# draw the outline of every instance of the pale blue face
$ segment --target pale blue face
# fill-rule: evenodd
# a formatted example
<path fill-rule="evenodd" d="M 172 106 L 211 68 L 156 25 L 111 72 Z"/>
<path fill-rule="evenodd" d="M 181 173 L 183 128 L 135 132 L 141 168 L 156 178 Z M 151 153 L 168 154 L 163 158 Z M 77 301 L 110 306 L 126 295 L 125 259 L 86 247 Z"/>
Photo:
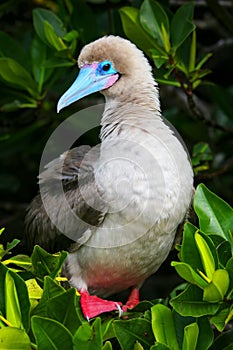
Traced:
<path fill-rule="evenodd" d="M 57 110 L 58 112 L 63 108 L 84 97 L 95 92 L 100 91 L 106 89 L 110 87 L 119 79 L 120 75 L 113 66 L 112 62 L 106 60 L 99 63 L 86 64 L 81 68 L 78 76 L 74 82 L 71 86 L 62 96 L 58 101 Z"/>

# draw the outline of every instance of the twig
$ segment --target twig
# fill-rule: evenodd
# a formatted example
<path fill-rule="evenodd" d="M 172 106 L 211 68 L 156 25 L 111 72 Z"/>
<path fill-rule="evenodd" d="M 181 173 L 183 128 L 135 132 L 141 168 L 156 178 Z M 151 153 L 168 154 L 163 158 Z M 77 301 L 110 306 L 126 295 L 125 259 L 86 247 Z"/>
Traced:
<path fill-rule="evenodd" d="M 213 172 L 204 174 L 197 174 L 197 176 L 196 176 L 199 180 L 206 179 L 211 179 L 218 176 L 223 174 L 227 172 L 233 165 L 233 157 L 232 157 L 225 161 L 225 162 L 221 167 L 221 168 Z"/>

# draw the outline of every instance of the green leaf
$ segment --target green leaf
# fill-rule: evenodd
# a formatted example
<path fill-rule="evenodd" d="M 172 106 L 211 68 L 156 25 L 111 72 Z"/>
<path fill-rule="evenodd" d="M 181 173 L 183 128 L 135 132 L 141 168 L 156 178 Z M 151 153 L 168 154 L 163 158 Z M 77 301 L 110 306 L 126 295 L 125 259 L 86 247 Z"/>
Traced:
<path fill-rule="evenodd" d="M 35 307 L 32 313 L 35 315 L 46 316 L 44 317 L 48 316 L 47 311 L 47 305 L 49 300 L 54 297 L 62 294 L 66 291 L 53 280 L 48 276 L 46 276 L 44 282 L 44 286 L 43 293 L 38 305 Z"/>
<path fill-rule="evenodd" d="M 26 255 L 16 255 L 18 256 L 14 256 L 9 259 L 3 261 L 3 263 L 4 265 L 13 264 L 26 270 L 29 270 L 31 267 L 31 262 L 30 258 Z"/>
<path fill-rule="evenodd" d="M 228 316 L 229 316 L 230 310 L 230 306 L 223 305 L 226 306 L 225 307 L 221 309 L 213 316 L 212 316 L 210 320 L 212 324 L 216 327 L 219 332 L 222 332 L 224 329 L 226 325 L 226 321 Z"/>
<path fill-rule="evenodd" d="M 189 65 L 189 72 L 190 72 L 194 71 L 195 67 L 196 59 L 196 30 L 194 30 L 192 35 L 192 39 L 190 48 Z"/>
<path fill-rule="evenodd" d="M 97 317 L 91 327 L 89 323 L 86 323 L 82 324 L 78 329 L 74 336 L 74 343 L 75 345 L 74 350 L 94 350 L 92 349 L 98 350 L 102 350 L 102 345 L 103 341 L 102 334 L 101 325 L 101 321 L 100 317 Z"/>
<path fill-rule="evenodd" d="M 195 28 L 195 24 L 193 22 L 194 2 L 190 2 L 186 4 L 185 4 L 178 9 L 172 19 L 171 24 L 171 40 L 173 49 L 177 49 L 185 40 L 192 32 Z"/>
<path fill-rule="evenodd" d="M 67 34 L 66 30 L 62 21 L 55 14 L 55 13 L 49 10 L 40 8 L 35 8 L 37 9 L 33 9 L 33 21 L 34 27 L 38 35 L 43 42 L 47 44 L 51 45 L 46 35 L 46 27 L 45 22 L 49 23 L 57 37 L 61 37 L 61 38 Z"/>
<path fill-rule="evenodd" d="M 37 316 L 32 316 L 32 328 L 36 341 L 39 350 L 50 350 L 69 349 L 73 349 L 73 345 L 72 336 L 68 329 L 58 322 L 54 320 Z"/>
<path fill-rule="evenodd" d="M 77 331 L 77 329 L 81 324 L 76 311 L 76 291 L 73 287 L 66 292 L 52 298 L 48 300 L 47 305 L 47 314 L 49 318 L 56 320 L 61 323 L 73 334 Z"/>
<path fill-rule="evenodd" d="M 8 83 L 19 88 L 21 88 L 29 92 L 31 96 L 32 96 L 36 97 L 38 93 L 37 90 L 37 86 L 30 74 L 26 69 L 13 59 L 9 58 L 0 57 L 0 76 Z"/>
<path fill-rule="evenodd" d="M 113 350 L 112 345 L 110 341 L 108 341 L 106 342 L 105 343 L 103 347 L 102 350 Z"/>
<path fill-rule="evenodd" d="M 205 301 L 214 302 L 219 302 L 223 300 L 228 289 L 229 285 L 229 276 L 227 271 L 222 269 L 218 269 L 220 270 L 216 270 L 213 274 L 211 283 L 207 284 L 209 285 L 204 288 L 203 300 Z"/>
<path fill-rule="evenodd" d="M 15 40 L 10 36 L 7 33 L 0 31 L 0 57 L 6 57 L 14 59 L 16 61 L 26 69 L 30 68 L 28 57 L 22 45 Z"/>
<path fill-rule="evenodd" d="M 119 320 L 114 321 L 113 325 L 115 332 L 117 338 L 119 342 L 122 349 L 133 350 L 134 346 L 136 340 L 139 341 L 145 350 L 149 349 L 154 342 L 154 337 L 151 329 L 151 325 L 149 321 L 145 319 L 139 318 L 128 320 Z"/>
<path fill-rule="evenodd" d="M 199 350 L 205 350 L 209 349 L 209 347 L 213 342 L 214 336 L 214 332 L 207 317 L 201 317 L 197 319 L 197 322 L 199 329 L 198 339 L 196 349 Z"/>
<path fill-rule="evenodd" d="M 11 327 L 4 327 L 0 329 L 0 346 L 2 350 L 30 350 L 31 346 L 30 339 L 25 331 L 17 328 Z"/>
<path fill-rule="evenodd" d="M 177 262 L 173 261 L 171 264 L 171 266 L 175 267 L 175 268 L 177 272 L 182 278 L 191 283 L 196 284 L 200 287 L 203 288 L 204 288 L 208 285 L 207 281 L 206 281 L 198 275 L 199 274 L 195 272 L 189 264 L 181 262 Z"/>
<path fill-rule="evenodd" d="M 48 51 L 49 49 L 48 48 L 41 40 L 37 35 L 35 35 L 32 41 L 30 51 L 31 61 L 32 71 L 33 75 L 39 86 L 39 91 L 41 94 L 43 86 L 43 85 L 49 78 L 53 72 L 53 69 L 45 69 L 47 68 L 43 65 L 47 60 Z"/>
<path fill-rule="evenodd" d="M 215 261 L 211 251 L 206 241 L 202 236 L 202 235 L 197 232 L 195 234 L 195 239 L 201 258 L 205 273 L 207 277 L 211 280 L 216 267 L 215 265 Z"/>
<path fill-rule="evenodd" d="M 32 263 L 35 274 L 39 277 L 43 277 L 47 275 L 48 275 L 52 278 L 55 278 L 61 269 L 65 259 L 68 253 L 63 251 L 58 254 L 52 254 L 48 253 L 43 249 L 39 246 L 35 245 L 31 258 Z"/>
<path fill-rule="evenodd" d="M 150 55 L 150 50 L 151 48 L 155 48 L 160 52 L 163 54 L 166 54 L 165 51 L 160 48 L 149 34 L 145 31 L 141 25 L 139 18 L 139 10 L 135 8 L 131 7 L 122 7 L 119 11 L 124 31 L 128 38 L 133 42 L 141 49 Z"/>
<path fill-rule="evenodd" d="M 201 300 L 203 299 L 202 290 L 197 287 L 198 286 L 192 285 L 188 285 L 186 289 L 180 294 L 176 297 L 171 300 L 170 303 L 175 310 L 180 314 L 183 316 L 189 316 L 198 317 L 207 315 L 211 315 L 215 314 L 219 307 L 219 303 L 211 303 Z"/>
<path fill-rule="evenodd" d="M 197 341 L 198 341 L 199 329 L 198 325 L 196 322 L 186 326 L 184 329 L 184 337 L 182 346 L 182 350 L 187 350 L 187 349 L 191 350 L 195 350 L 196 349 Z"/>
<path fill-rule="evenodd" d="M 163 22 L 161 26 L 163 39 L 163 44 L 166 51 L 168 53 L 170 52 L 170 48 L 171 48 L 169 37 L 167 32 L 165 28 Z"/>
<path fill-rule="evenodd" d="M 232 251 L 233 253 L 233 240 L 232 236 L 233 228 L 233 210 L 227 203 L 212 192 L 204 185 L 200 183 L 197 187 L 194 198 L 194 208 L 199 218 L 200 230 L 206 234 L 215 234 L 221 236 L 225 239 L 231 243 Z"/>
<path fill-rule="evenodd" d="M 233 291 L 233 257 L 227 262 L 226 267 L 225 267 L 228 272 L 230 280 L 229 289 L 229 291 Z"/>
<path fill-rule="evenodd" d="M 58 51 L 64 50 L 68 48 L 67 47 L 63 41 L 60 37 L 56 35 L 55 31 L 51 24 L 47 21 L 44 21 L 44 32 L 47 40 L 49 44 L 53 47 Z"/>
<path fill-rule="evenodd" d="M 210 346 L 208 350 L 232 350 L 233 338 L 233 329 L 230 330 L 225 332 L 217 337 L 213 344 Z"/>
<path fill-rule="evenodd" d="M 24 328 L 27 332 L 29 328 L 29 317 L 30 303 L 27 288 L 24 280 L 12 271 L 8 270 L 5 276 L 5 305 L 6 319 L 14 326 L 18 328 Z"/>
<path fill-rule="evenodd" d="M 184 230 L 182 244 L 180 254 L 181 261 L 182 261 L 190 265 L 194 270 L 194 271 L 201 270 L 202 268 L 202 263 L 199 252 L 196 245 L 195 238 L 195 234 L 198 229 L 193 225 L 191 223 L 187 222 L 184 226 Z"/>
<path fill-rule="evenodd" d="M 157 1 L 153 0 L 144 0 L 140 9 L 140 21 L 143 27 L 148 33 L 150 35 L 155 39 L 157 40 L 159 45 L 165 48 L 167 44 L 167 40 L 169 43 L 169 20 L 167 15 L 162 6 Z M 163 29 L 165 33 L 166 31 L 166 44 L 164 41 Z"/>
<path fill-rule="evenodd" d="M 171 310 L 167 307 L 161 304 L 156 304 L 158 305 L 154 305 L 151 309 L 152 317 L 152 328 L 156 341 L 162 344 L 167 346 L 170 349 L 175 350 L 179 350 L 179 348 L 177 340 L 175 326 L 173 316 Z"/>

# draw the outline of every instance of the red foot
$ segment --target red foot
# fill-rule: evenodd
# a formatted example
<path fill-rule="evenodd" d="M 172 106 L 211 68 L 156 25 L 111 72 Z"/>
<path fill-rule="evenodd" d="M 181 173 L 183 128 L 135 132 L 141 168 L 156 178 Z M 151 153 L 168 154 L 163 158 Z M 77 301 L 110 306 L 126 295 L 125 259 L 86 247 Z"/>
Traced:
<path fill-rule="evenodd" d="M 129 309 L 131 309 L 135 307 L 139 302 L 139 290 L 137 288 L 133 288 L 129 296 L 128 301 L 126 303 L 122 308 L 123 312 L 125 312 Z"/>
<path fill-rule="evenodd" d="M 90 295 L 87 291 L 81 291 L 80 294 L 81 294 L 80 299 L 81 308 L 85 318 L 88 320 L 91 318 L 95 317 L 102 313 L 117 310 L 119 310 L 121 314 L 122 311 L 121 308 L 122 304 L 121 302 L 117 302 L 105 300 L 98 297 L 94 295 Z"/>

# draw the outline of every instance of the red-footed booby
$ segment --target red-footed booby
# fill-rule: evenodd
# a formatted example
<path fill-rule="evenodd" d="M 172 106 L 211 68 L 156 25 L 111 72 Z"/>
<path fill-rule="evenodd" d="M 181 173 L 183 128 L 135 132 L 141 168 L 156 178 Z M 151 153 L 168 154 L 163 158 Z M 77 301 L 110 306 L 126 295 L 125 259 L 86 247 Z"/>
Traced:
<path fill-rule="evenodd" d="M 86 146 L 78 147 L 68 151 L 47 165 L 46 170 L 38 176 L 44 191 L 31 202 L 26 219 L 27 237 L 33 243 L 48 247 L 51 242 L 57 240 L 57 235 L 67 235 L 68 230 L 74 232 L 75 242 L 71 245 L 64 268 L 72 286 L 78 289 L 81 295 L 80 300 L 83 313 L 87 319 L 94 317 L 101 313 L 120 309 L 124 311 L 135 306 L 139 301 L 139 290 L 146 278 L 155 273 L 169 253 L 174 240 L 178 225 L 183 222 L 191 202 L 193 190 L 193 174 L 187 153 L 174 131 L 161 117 L 158 88 L 152 74 L 152 69 L 144 55 L 137 47 L 128 40 L 115 36 L 106 36 L 87 45 L 83 48 L 78 59 L 79 75 L 72 85 L 58 101 L 58 111 L 87 95 L 99 91 L 105 96 L 106 103 L 101 122 L 100 146 L 92 148 Z M 108 300 L 102 298 L 121 291 L 131 287 L 131 293 L 126 304 Z M 75 223 L 64 219 L 66 212 L 64 204 L 64 198 L 80 220 Z M 50 186 L 52 180 L 62 182 L 65 198 L 56 193 L 56 186 Z M 44 200 L 48 201 L 53 213 L 53 221 L 43 204 Z"/>

